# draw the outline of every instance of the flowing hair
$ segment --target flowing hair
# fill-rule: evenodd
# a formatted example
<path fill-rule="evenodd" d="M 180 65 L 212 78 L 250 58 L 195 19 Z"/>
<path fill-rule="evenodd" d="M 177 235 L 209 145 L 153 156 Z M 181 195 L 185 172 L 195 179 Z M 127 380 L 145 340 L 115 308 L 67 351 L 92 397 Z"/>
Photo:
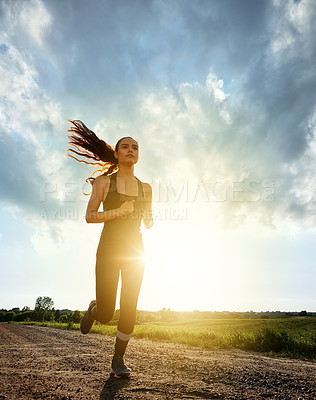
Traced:
<path fill-rule="evenodd" d="M 95 179 L 93 176 L 96 172 L 103 172 L 103 175 L 110 175 L 118 170 L 118 159 L 115 159 L 114 152 L 118 150 L 118 147 L 121 141 L 128 137 L 124 137 L 119 140 L 114 148 L 108 144 L 103 140 L 98 138 L 96 134 L 91 130 L 80 120 L 67 120 L 74 125 L 67 129 L 69 141 L 68 146 L 72 146 L 73 148 L 69 147 L 66 151 L 66 155 L 80 162 L 91 165 L 97 165 L 102 167 L 95 171 L 92 176 L 86 179 L 92 186 Z M 83 157 L 88 160 L 85 160 L 75 157 L 77 156 Z"/>

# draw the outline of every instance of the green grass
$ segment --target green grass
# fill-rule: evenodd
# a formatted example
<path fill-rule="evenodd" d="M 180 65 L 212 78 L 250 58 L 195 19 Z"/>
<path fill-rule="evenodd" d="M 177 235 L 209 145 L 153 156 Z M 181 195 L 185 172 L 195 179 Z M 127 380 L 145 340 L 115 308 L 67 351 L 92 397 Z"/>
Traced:
<path fill-rule="evenodd" d="M 190 323 L 166 324 L 161 323 L 155 324 L 136 326 L 133 335 L 137 337 L 145 337 L 152 340 L 156 340 L 180 343 L 208 348 L 236 348 L 274 354 L 278 354 L 291 357 L 316 360 L 316 318 L 292 318 L 290 319 L 256 320 L 232 319 L 195 321 Z"/>
<path fill-rule="evenodd" d="M 260 319 L 205 319 L 185 320 L 173 322 L 166 322 L 144 323 L 135 326 L 133 337 L 140 338 L 146 338 L 155 341 L 179 343 L 207 348 L 235 348 L 260 352 L 268 354 L 276 354 L 296 358 L 316 360 L 316 317 L 293 317 L 292 318 Z M 46 326 L 63 329 L 79 329 L 79 324 L 68 323 L 38 322 L 28 322 L 27 324 Z M 116 325 L 106 325 L 94 324 L 91 332 L 116 336 Z"/>

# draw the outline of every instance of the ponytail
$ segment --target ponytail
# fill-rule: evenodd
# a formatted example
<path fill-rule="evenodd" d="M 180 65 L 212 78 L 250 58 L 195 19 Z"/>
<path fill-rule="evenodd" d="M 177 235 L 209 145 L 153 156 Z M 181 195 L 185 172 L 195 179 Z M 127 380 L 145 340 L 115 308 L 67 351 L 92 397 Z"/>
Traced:
<path fill-rule="evenodd" d="M 104 175 L 110 175 L 118 169 L 118 161 L 114 155 L 114 148 L 102 140 L 98 138 L 94 132 L 87 128 L 83 122 L 79 120 L 70 120 L 68 121 L 74 125 L 68 129 L 69 146 L 73 147 L 66 150 L 67 155 L 77 161 L 92 165 L 98 165 L 102 168 L 97 170 L 90 177 L 85 180 L 92 185 L 95 179 L 93 176 L 96 172 L 103 172 Z M 87 160 L 78 159 L 76 156 L 85 157 Z"/>

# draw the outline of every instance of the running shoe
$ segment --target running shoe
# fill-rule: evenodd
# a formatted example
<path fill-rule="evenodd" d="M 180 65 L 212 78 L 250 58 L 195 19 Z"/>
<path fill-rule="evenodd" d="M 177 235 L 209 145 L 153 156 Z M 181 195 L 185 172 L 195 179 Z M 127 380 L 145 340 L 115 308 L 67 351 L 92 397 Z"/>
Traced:
<path fill-rule="evenodd" d="M 115 355 L 112 360 L 112 367 L 111 374 L 114 374 L 114 377 L 117 378 L 129 378 L 131 375 L 131 369 L 126 366 L 124 362 L 123 356 L 121 356 Z"/>
<path fill-rule="evenodd" d="M 94 300 L 90 302 L 88 309 L 80 321 L 80 329 L 83 334 L 88 334 L 90 331 L 94 322 L 95 318 L 92 316 L 91 311 L 94 306 L 96 306 L 96 300 Z"/>

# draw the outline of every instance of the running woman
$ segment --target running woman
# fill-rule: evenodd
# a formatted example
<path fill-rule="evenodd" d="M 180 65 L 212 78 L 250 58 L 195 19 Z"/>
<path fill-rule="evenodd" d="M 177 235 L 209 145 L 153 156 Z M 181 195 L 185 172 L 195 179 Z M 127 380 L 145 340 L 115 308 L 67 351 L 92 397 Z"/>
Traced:
<path fill-rule="evenodd" d="M 124 363 L 124 354 L 135 325 L 137 303 L 143 277 L 144 267 L 144 249 L 140 228 L 142 220 L 145 227 L 150 229 L 153 225 L 152 208 L 152 190 L 149 184 L 141 182 L 134 174 L 134 166 L 138 162 L 139 154 L 138 142 L 131 137 L 122 137 L 113 148 L 105 142 L 101 140 L 79 120 L 71 120 L 72 127 L 68 129 L 69 135 L 69 144 L 72 148 L 67 149 L 68 155 L 78 161 L 100 166 L 102 174 L 95 178 L 91 177 L 87 179 L 92 185 L 92 191 L 86 212 L 86 222 L 91 223 L 104 223 L 96 255 L 96 300 L 91 301 L 87 311 L 81 320 L 80 325 L 81 332 L 85 334 L 89 333 L 95 320 L 103 324 L 107 323 L 112 319 L 115 309 L 119 275 L 121 274 L 120 315 L 117 329 L 117 333 L 111 373 L 116 378 L 130 377 L 132 371 Z M 84 156 L 87 162 L 75 157 Z M 101 203 L 103 204 L 103 211 L 98 211 Z"/>

